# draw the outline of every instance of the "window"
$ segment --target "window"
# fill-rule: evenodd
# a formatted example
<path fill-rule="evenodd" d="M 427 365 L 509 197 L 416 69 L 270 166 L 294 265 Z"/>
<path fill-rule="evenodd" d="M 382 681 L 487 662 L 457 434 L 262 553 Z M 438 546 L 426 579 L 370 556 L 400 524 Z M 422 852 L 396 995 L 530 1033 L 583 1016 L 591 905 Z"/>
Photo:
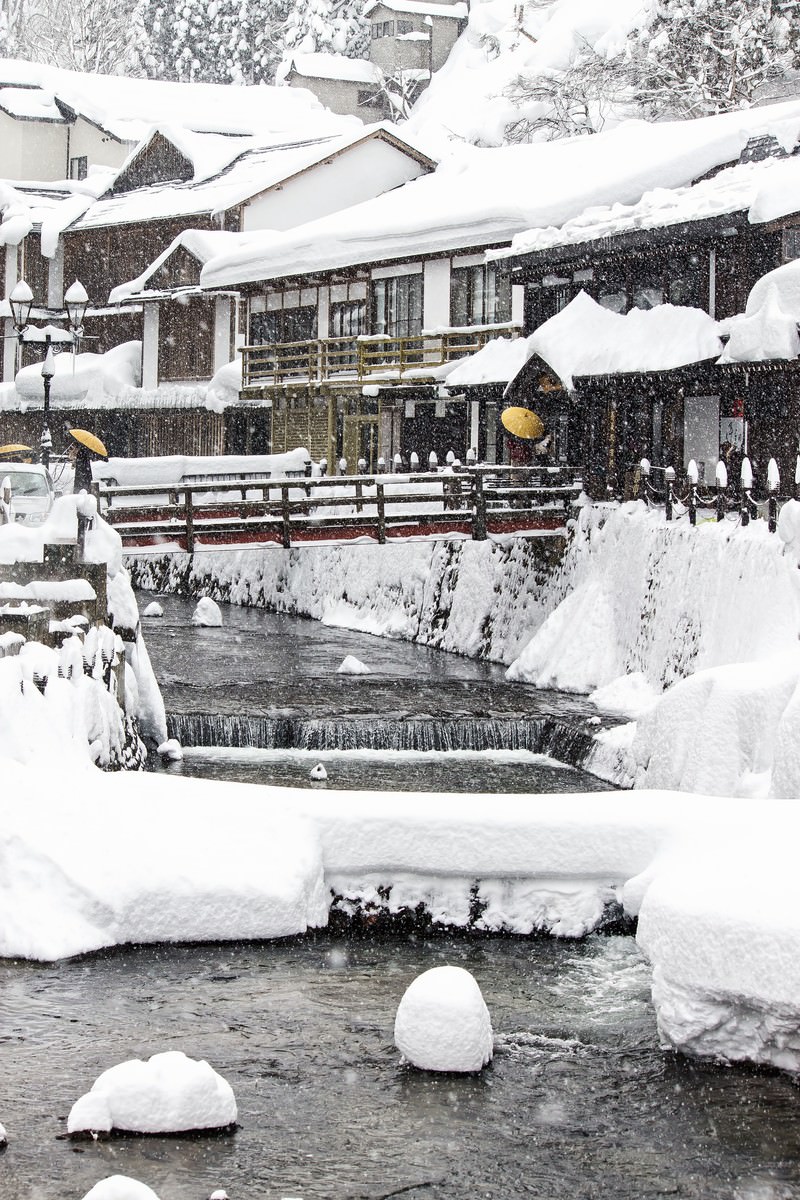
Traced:
<path fill-rule="evenodd" d="M 394 36 L 395 30 L 395 25 L 394 21 L 385 21 L 381 22 L 373 23 L 371 27 L 371 36 L 375 39 Z"/>
<path fill-rule="evenodd" d="M 365 332 L 366 310 L 366 301 L 348 301 L 340 303 L 332 303 L 330 307 L 329 332 L 331 338 L 350 337 L 357 337 Z"/>
<path fill-rule="evenodd" d="M 372 281 L 372 333 L 398 337 L 414 337 L 420 335 L 422 328 L 422 274 L 396 276 Z"/>
<path fill-rule="evenodd" d="M 400 35 L 408 34 L 413 32 L 413 22 L 406 20 L 397 20 L 396 26 L 397 34 Z"/>
<path fill-rule="evenodd" d="M 269 345 L 290 343 L 315 340 L 317 331 L 317 310 L 315 306 L 304 306 L 251 314 L 249 334 L 251 345 Z"/>
<path fill-rule="evenodd" d="M 508 269 L 492 264 L 464 267 L 454 267 L 451 273 L 451 324 L 455 327 L 486 324 L 498 324 L 511 321 L 511 281 Z"/>
<path fill-rule="evenodd" d="M 88 168 L 88 161 L 87 156 L 70 157 L 69 168 L 69 179 L 82 180 L 87 178 Z"/>

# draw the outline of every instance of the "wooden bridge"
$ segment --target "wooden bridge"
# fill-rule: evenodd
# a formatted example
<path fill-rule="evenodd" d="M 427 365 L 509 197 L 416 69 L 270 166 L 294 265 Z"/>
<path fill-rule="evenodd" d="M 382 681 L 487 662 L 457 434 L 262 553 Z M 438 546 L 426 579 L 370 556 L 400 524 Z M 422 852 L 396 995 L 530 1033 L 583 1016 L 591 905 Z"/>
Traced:
<path fill-rule="evenodd" d="M 546 537 L 564 531 L 583 487 L 578 469 L 569 467 L 508 468 L 478 466 L 452 472 L 394 475 L 300 478 L 241 477 L 133 487 L 94 485 L 104 517 L 119 532 L 126 553 L 194 552 L 270 544 L 282 548 L 359 541 L 382 544 L 425 538 L 470 538 L 476 540 L 513 535 Z"/>

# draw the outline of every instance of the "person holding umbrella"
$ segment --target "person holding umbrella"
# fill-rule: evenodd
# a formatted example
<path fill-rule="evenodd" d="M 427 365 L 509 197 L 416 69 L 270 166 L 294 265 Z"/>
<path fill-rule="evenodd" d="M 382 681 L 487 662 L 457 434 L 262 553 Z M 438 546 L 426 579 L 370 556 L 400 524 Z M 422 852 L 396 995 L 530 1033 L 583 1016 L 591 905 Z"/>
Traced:
<path fill-rule="evenodd" d="M 74 467 L 74 475 L 73 492 L 90 491 L 93 483 L 91 464 L 94 459 L 108 459 L 108 452 L 103 442 L 89 431 L 77 428 L 70 428 L 68 432 L 73 441 L 70 445 L 69 455 Z"/>

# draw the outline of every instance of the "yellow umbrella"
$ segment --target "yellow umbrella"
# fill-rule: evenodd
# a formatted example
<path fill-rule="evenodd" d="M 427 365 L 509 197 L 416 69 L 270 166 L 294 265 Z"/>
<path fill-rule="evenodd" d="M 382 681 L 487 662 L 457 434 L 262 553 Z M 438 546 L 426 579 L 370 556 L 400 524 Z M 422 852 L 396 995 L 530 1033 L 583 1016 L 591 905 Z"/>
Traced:
<path fill-rule="evenodd" d="M 69 430 L 70 435 L 78 442 L 96 454 L 104 458 L 108 458 L 108 451 L 103 442 L 96 436 L 89 431 L 77 428 L 73 428 Z"/>
<path fill-rule="evenodd" d="M 23 455 L 30 455 L 32 451 L 31 447 L 21 444 L 16 444 L 13 443 L 0 446 L 0 457 L 4 458 L 17 457 Z"/>
<path fill-rule="evenodd" d="M 532 410 L 522 407 L 509 407 L 502 412 L 501 417 L 502 424 L 510 433 L 519 438 L 527 440 L 535 440 L 541 438 L 544 432 L 544 426 L 542 420 Z"/>

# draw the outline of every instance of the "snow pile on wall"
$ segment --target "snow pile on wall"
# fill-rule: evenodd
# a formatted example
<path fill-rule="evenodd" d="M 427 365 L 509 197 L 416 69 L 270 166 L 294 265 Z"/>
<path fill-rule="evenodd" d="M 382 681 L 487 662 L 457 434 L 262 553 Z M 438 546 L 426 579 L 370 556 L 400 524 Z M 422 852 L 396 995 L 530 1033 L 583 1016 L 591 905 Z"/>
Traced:
<path fill-rule="evenodd" d="M 206 594 L 218 600 L 310 616 L 332 625 L 409 640 L 470 656 L 511 662 L 564 593 L 565 581 L 553 576 L 553 565 L 562 547 L 558 539 L 510 540 L 506 543 L 413 541 L 389 546 L 311 547 L 298 550 L 252 550 L 230 551 L 128 560 L 134 582 L 146 588 L 169 591 L 181 588 L 187 596 Z"/>
<path fill-rule="evenodd" d="M 51 401 L 55 406 L 64 405 L 109 403 L 109 399 L 141 385 L 141 341 L 132 341 L 121 344 L 102 354 L 83 352 L 75 354 L 63 352 L 54 356 L 55 373 L 51 383 Z M 21 405 L 42 404 L 44 391 L 41 364 L 36 363 L 18 370 L 15 382 L 17 396 Z"/>
<path fill-rule="evenodd" d="M 797 1073 L 800 1068 L 800 1027 L 797 999 L 800 989 L 798 910 L 800 906 L 796 857 L 798 806 L 795 800 L 753 808 L 752 803 L 725 802 L 713 819 L 671 848 L 651 870 L 639 917 L 638 941 L 653 966 L 653 994 L 661 1043 L 689 1054 L 726 1061 L 753 1060 Z"/>
<path fill-rule="evenodd" d="M 625 675 L 640 674 L 659 691 L 693 672 L 716 666 L 766 659 L 796 648 L 799 615 L 781 539 L 768 533 L 765 521 L 755 521 L 744 529 L 735 517 L 721 523 L 702 521 L 693 529 L 686 518 L 667 524 L 662 510 L 648 510 L 637 501 L 612 509 L 583 509 L 562 570 L 567 587 L 564 600 L 534 634 L 509 671 L 509 677 L 548 687 L 589 693 Z"/>
<path fill-rule="evenodd" d="M 319 847 L 303 820 L 264 804 L 262 788 L 223 794 L 220 785 L 196 780 L 187 782 L 137 773 L 100 774 L 88 768 L 72 774 L 70 788 L 63 788 L 64 772 L 40 771 L 3 760 L 4 791 L 0 799 L 1 854 L 6 865 L 0 895 L 0 955 L 51 960 L 126 942 L 209 940 L 288 936 L 325 923 L 327 911 Z"/>

